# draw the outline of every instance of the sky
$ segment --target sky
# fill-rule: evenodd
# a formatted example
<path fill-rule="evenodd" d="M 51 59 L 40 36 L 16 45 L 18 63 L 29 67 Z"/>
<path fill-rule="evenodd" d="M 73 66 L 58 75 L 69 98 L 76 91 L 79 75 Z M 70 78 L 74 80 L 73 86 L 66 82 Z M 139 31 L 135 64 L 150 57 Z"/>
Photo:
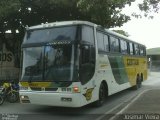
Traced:
<path fill-rule="evenodd" d="M 122 27 L 118 28 L 113 28 L 115 29 L 119 29 L 123 30 L 129 34 L 129 38 L 132 40 L 142 44 L 146 45 L 147 49 L 151 48 L 160 47 L 160 13 L 156 14 L 157 13 L 153 13 L 154 17 L 153 19 L 149 19 L 144 17 L 140 19 L 139 17 L 139 19 L 132 17 L 131 16 L 131 20 L 123 25 Z M 130 16 L 133 12 L 142 12 L 138 9 L 137 5 L 137 1 L 130 6 L 130 7 L 128 6 L 127 5 L 123 11 L 125 14 Z M 138 0 L 139 3 L 140 0 Z"/>

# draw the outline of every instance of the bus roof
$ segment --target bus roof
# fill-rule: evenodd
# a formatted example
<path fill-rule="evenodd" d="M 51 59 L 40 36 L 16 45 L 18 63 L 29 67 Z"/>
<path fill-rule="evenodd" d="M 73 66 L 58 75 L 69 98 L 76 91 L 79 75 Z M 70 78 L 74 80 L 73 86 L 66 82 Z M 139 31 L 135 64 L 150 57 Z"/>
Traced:
<path fill-rule="evenodd" d="M 110 34 L 121 38 L 135 43 L 139 44 L 143 46 L 146 46 L 144 45 L 134 41 L 129 38 L 125 36 L 120 34 L 108 29 L 104 28 L 101 26 L 91 22 L 85 21 L 75 20 L 73 21 L 61 21 L 49 23 L 43 23 L 39 25 L 28 27 L 25 28 L 28 30 L 41 29 L 45 28 L 49 28 L 61 26 L 70 25 L 74 25 L 83 24 L 96 27 L 97 28 L 99 28 L 104 31 Z"/>
<path fill-rule="evenodd" d="M 38 29 L 45 28 L 56 27 L 57 26 L 58 27 L 59 26 L 72 25 L 85 24 L 91 26 L 98 26 L 96 24 L 86 21 L 81 21 L 76 20 L 72 21 L 65 21 L 57 22 L 47 23 L 43 23 L 40 25 L 39 25 L 28 27 L 26 28 L 30 30 L 31 29 Z"/>

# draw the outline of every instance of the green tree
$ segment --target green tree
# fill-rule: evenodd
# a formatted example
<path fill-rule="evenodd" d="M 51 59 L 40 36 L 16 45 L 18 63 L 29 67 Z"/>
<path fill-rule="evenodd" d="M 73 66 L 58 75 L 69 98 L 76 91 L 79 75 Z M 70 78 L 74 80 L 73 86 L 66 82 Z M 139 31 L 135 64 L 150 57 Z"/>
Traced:
<path fill-rule="evenodd" d="M 121 11 L 127 4 L 132 5 L 130 4 L 136 0 L 1 0 L 0 3 L 0 31 L 2 32 L 8 29 L 12 29 L 13 32 L 15 28 L 16 29 L 20 29 L 20 30 L 26 26 L 27 25 L 34 25 L 46 22 L 50 22 L 66 20 L 72 20 L 76 19 L 81 20 L 85 20 L 93 22 L 109 28 L 117 26 L 121 26 L 129 20 L 130 20 L 130 17 L 125 15 L 121 13 Z M 157 12 L 159 11 L 159 6 L 160 0 L 143 0 L 143 3 L 139 4 L 139 6 L 140 10 L 145 12 L 145 15 L 152 11 Z"/>
<path fill-rule="evenodd" d="M 5 33 L 6 30 L 11 29 L 13 34 L 14 34 L 17 29 L 23 34 L 21 34 L 23 37 L 24 33 L 24 29 L 26 25 L 30 25 L 29 26 L 43 23 L 48 22 L 71 20 L 85 20 L 93 22 L 101 25 L 105 27 L 109 28 L 117 26 L 121 26 L 125 23 L 130 20 L 130 17 L 123 14 L 121 12 L 125 5 L 132 5 L 130 4 L 136 0 L 81 0 L 0 0 L 0 33 Z M 143 4 L 139 4 L 139 6 L 140 10 L 145 12 L 145 16 L 146 15 L 153 10 L 158 13 L 160 0 L 144 0 Z"/>
<path fill-rule="evenodd" d="M 146 17 L 150 18 L 154 18 L 153 14 L 155 13 L 159 13 L 160 7 L 160 0 L 143 0 L 142 2 L 138 4 L 138 6 L 141 12 L 139 13 L 135 13 L 135 11 L 132 15 L 137 18 L 142 18 L 143 16 Z"/>
<path fill-rule="evenodd" d="M 0 10 L 0 19 L 3 23 L 1 27 L 3 29 L 13 28 L 20 29 L 20 27 L 23 27 L 27 25 L 34 25 L 46 22 L 60 21 L 65 20 L 74 20 L 76 19 L 81 20 L 85 20 L 93 22 L 101 25 L 107 27 L 121 26 L 122 25 L 130 19 L 129 16 L 122 14 L 121 13 L 122 8 L 127 4 L 132 4 L 130 3 L 136 0 L 129 0 L 131 1 L 125 0 L 44 0 L 8 0 L 6 3 L 6 0 L 0 0 L 0 5 L 3 6 Z"/>
<path fill-rule="evenodd" d="M 1 0 L 0 3 L 0 7 L 1 5 L 0 10 L 0 20 L 1 20 L 6 17 L 7 17 L 11 14 L 15 12 L 18 12 L 20 5 L 20 4 L 19 0 Z"/>
<path fill-rule="evenodd" d="M 127 37 L 129 37 L 129 34 L 123 30 L 113 30 L 113 31 L 123 35 Z"/>
<path fill-rule="evenodd" d="M 158 13 L 160 8 L 160 0 L 143 0 L 143 3 L 139 4 L 139 6 L 140 10 L 146 12 L 146 14 L 151 12 L 155 12 Z"/>
<path fill-rule="evenodd" d="M 127 4 L 132 5 L 130 4 L 136 0 L 129 0 L 131 1 L 125 0 L 79 0 L 78 5 L 78 6 L 83 13 L 84 15 L 85 13 L 87 17 L 86 19 L 93 22 L 101 25 L 108 28 L 117 26 L 121 26 L 129 20 L 130 20 L 130 17 L 125 15 L 121 13 L 122 10 L 125 6 Z"/>
<path fill-rule="evenodd" d="M 15 19 L 11 19 L 10 20 L 11 16 L 15 15 L 16 12 L 17 14 L 20 7 L 20 3 L 19 0 L 6 0 L 8 1 L 4 0 L 1 0 L 0 3 L 0 7 L 1 5 L 0 10 L 0 32 L 3 33 L 8 29 L 8 26 L 12 24 L 14 27 L 15 25 L 14 23 L 13 25 L 11 21 L 15 21 Z M 11 26 L 10 29 L 12 28 Z"/>

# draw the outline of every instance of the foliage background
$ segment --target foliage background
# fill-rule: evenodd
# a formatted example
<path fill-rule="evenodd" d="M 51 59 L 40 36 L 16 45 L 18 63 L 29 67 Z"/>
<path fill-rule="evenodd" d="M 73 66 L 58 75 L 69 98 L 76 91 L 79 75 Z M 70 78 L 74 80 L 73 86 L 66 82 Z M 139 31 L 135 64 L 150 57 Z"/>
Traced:
<path fill-rule="evenodd" d="M 103 27 L 112 28 L 118 26 L 122 26 L 122 25 L 130 20 L 130 16 L 121 13 L 122 9 L 127 5 L 131 5 L 136 0 L 0 0 L 0 45 L 4 44 L 3 43 L 7 44 L 9 50 L 13 52 L 15 56 L 15 54 L 19 54 L 21 45 L 25 30 L 26 25 L 30 26 L 48 22 L 62 21 L 71 20 L 83 20 L 90 21 L 103 26 Z M 155 12 L 159 12 L 159 6 L 160 0 L 143 0 L 143 1 L 139 6 L 140 10 L 144 12 L 144 16 L 146 16 L 147 17 L 149 13 L 153 11 Z M 13 37 L 9 40 L 6 38 L 5 33 L 7 30 L 11 30 L 13 32 L 11 33 Z M 16 30 L 18 30 L 20 34 L 16 34 Z M 124 33 L 126 32 L 121 31 L 117 32 Z M 133 15 L 137 16 L 137 13 Z"/>

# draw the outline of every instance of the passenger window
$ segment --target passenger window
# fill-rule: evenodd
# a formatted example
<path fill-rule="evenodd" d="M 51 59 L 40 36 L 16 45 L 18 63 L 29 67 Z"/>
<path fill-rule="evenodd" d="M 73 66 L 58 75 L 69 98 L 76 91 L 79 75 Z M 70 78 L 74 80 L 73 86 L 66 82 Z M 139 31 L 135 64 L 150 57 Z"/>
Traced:
<path fill-rule="evenodd" d="M 86 26 L 82 26 L 82 41 L 84 41 L 93 45 L 94 45 L 94 31 L 92 27 Z"/>
<path fill-rule="evenodd" d="M 110 36 L 110 51 L 113 52 L 119 52 L 119 40 L 117 38 Z"/>
<path fill-rule="evenodd" d="M 109 50 L 109 44 L 108 40 L 109 40 L 107 35 L 104 35 L 104 48 L 107 53 Z"/>
<path fill-rule="evenodd" d="M 105 48 L 104 47 L 104 41 L 103 34 L 99 32 L 97 32 L 97 42 L 98 48 L 98 52 L 104 52 Z"/>
<path fill-rule="evenodd" d="M 135 55 L 139 55 L 139 45 L 138 44 L 134 44 Z"/>
<path fill-rule="evenodd" d="M 133 43 L 129 43 L 129 47 L 130 55 L 133 55 L 134 53 L 133 47 Z"/>
<path fill-rule="evenodd" d="M 145 47 L 141 46 L 140 47 L 140 54 L 141 56 L 145 56 Z"/>
<path fill-rule="evenodd" d="M 121 52 L 123 54 L 127 54 L 127 42 L 123 40 L 120 40 Z"/>

